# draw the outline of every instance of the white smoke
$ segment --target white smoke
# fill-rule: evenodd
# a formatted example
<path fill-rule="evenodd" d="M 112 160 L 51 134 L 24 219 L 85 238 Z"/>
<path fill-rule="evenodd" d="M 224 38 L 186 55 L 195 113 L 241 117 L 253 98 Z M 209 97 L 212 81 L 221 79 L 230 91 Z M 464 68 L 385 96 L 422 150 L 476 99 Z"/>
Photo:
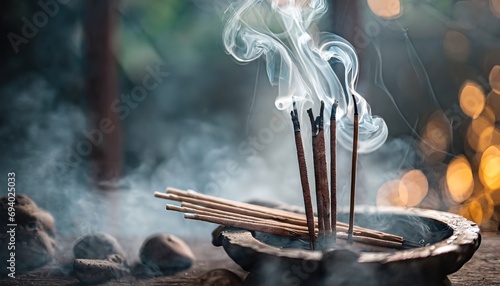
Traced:
<path fill-rule="evenodd" d="M 370 107 L 363 97 L 355 91 L 358 75 L 358 61 L 354 48 L 344 39 L 331 33 L 319 32 L 316 24 L 327 9 L 326 0 L 297 1 L 259 0 L 244 0 L 233 3 L 226 11 L 230 15 L 223 32 L 223 40 L 227 52 L 241 63 L 250 62 L 262 56 L 266 59 L 268 77 L 271 83 L 278 86 L 279 94 L 275 102 L 277 109 L 291 111 L 293 101 L 298 103 L 299 108 L 303 108 L 306 103 L 316 105 L 321 101 L 325 101 L 327 114 L 336 99 L 340 104 L 337 110 L 338 130 L 338 142 L 348 149 L 352 144 L 352 136 L 354 105 L 351 98 L 355 98 L 360 117 L 359 140 L 359 152 L 364 153 L 374 151 L 384 143 L 388 135 L 387 125 L 380 117 L 372 116 Z M 340 80 L 330 65 L 341 62 L 345 70 L 345 77 Z"/>

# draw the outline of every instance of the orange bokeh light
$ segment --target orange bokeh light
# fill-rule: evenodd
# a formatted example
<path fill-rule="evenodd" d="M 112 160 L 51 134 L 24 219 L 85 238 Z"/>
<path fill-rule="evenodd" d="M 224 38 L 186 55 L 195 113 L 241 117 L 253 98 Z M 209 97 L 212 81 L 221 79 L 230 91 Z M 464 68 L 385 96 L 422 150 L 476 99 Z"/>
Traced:
<path fill-rule="evenodd" d="M 488 95 L 486 99 L 486 107 L 490 109 L 494 114 L 496 114 L 500 115 L 500 95 L 495 93 L 494 91 L 491 91 Z M 499 119 L 498 117 L 497 120 Z"/>
<path fill-rule="evenodd" d="M 496 119 L 494 114 L 490 107 L 486 107 L 483 111 L 480 116 L 473 120 L 468 128 L 467 133 L 467 141 L 470 147 L 477 152 L 483 152 L 486 148 L 490 146 L 493 140 L 493 136 L 495 135 L 495 129 L 494 124 Z"/>
<path fill-rule="evenodd" d="M 379 188 L 376 199 L 376 206 L 404 206 L 404 204 L 398 195 L 401 193 L 407 192 L 404 185 L 402 184 L 400 180 L 393 180 L 385 183 Z"/>
<path fill-rule="evenodd" d="M 490 0 L 490 9 L 494 15 L 498 18 L 500 18 L 500 0 Z"/>
<path fill-rule="evenodd" d="M 489 81 L 490 85 L 495 93 L 500 94 L 500 65 L 495 65 L 490 72 L 489 77 Z"/>
<path fill-rule="evenodd" d="M 368 0 L 368 5 L 372 12 L 376 15 L 382 18 L 389 19 L 394 19 L 399 17 L 402 13 L 402 8 L 400 0 Z"/>
<path fill-rule="evenodd" d="M 417 205 L 424 199 L 428 192 L 428 180 L 421 170 L 414 169 L 407 172 L 402 176 L 400 186 L 402 185 L 404 187 L 400 187 L 398 193 L 399 193 L 399 197 L 404 206 L 408 207 L 412 207 Z"/>
<path fill-rule="evenodd" d="M 454 158 L 449 164 L 447 169 L 446 176 L 447 189 L 451 198 L 454 202 L 459 203 L 463 202 L 469 198 L 473 192 L 474 184 L 473 176 L 471 168 L 469 163 L 465 156 L 461 155 Z"/>
<path fill-rule="evenodd" d="M 419 145 L 420 149 L 423 154 L 425 158 L 426 162 L 433 164 L 434 163 L 440 162 L 445 158 L 447 150 L 451 140 L 451 124 L 448 120 L 444 113 L 440 110 L 433 113 L 430 117 L 425 127 L 422 132 L 421 140 Z"/>
<path fill-rule="evenodd" d="M 469 55 L 469 41 L 467 37 L 463 34 L 457 31 L 447 31 L 444 37 L 444 41 L 443 46 L 445 53 L 450 59 L 460 62 L 466 61 Z"/>
<path fill-rule="evenodd" d="M 478 84 L 471 81 L 467 81 L 462 85 L 459 97 L 460 106 L 463 112 L 471 118 L 475 119 L 482 113 L 485 106 L 485 95 L 483 90 Z"/>
<path fill-rule="evenodd" d="M 489 194 L 492 199 L 494 206 L 500 206 L 500 189 L 496 189 L 496 190 L 489 191 Z"/>
<path fill-rule="evenodd" d="M 491 218 L 494 212 L 494 208 L 493 201 L 488 193 L 483 192 L 469 201 L 468 206 L 470 217 L 473 221 L 480 225 Z"/>
<path fill-rule="evenodd" d="M 479 177 L 484 186 L 492 190 L 500 189 L 500 146 L 494 145 L 487 148 L 484 152 L 481 158 L 481 162 L 479 168 Z"/>
<path fill-rule="evenodd" d="M 378 206 L 389 206 L 412 207 L 418 205 L 426 196 L 428 192 L 428 181 L 425 175 L 420 170 L 415 169 L 407 171 L 401 178 L 384 183 L 379 189 L 377 195 L 376 202 Z"/>

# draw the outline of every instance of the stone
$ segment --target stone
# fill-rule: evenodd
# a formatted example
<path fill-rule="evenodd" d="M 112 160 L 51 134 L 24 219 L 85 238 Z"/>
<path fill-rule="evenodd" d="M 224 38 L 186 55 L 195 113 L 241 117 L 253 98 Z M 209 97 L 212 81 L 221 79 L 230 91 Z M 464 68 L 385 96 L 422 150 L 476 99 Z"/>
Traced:
<path fill-rule="evenodd" d="M 118 279 L 124 276 L 129 273 L 129 270 L 125 258 L 118 254 L 107 255 L 106 259 L 75 259 L 73 266 L 74 273 L 77 279 L 81 282 L 85 284 L 93 284 L 105 282 L 114 279 Z"/>
<path fill-rule="evenodd" d="M 80 259 L 105 259 L 108 255 L 117 254 L 125 258 L 125 254 L 121 246 L 116 239 L 112 236 L 108 234 L 104 233 L 96 233 L 94 234 L 86 235 L 75 242 L 73 249 L 74 254 L 75 258 Z"/>
<path fill-rule="evenodd" d="M 148 237 L 140 248 L 140 258 L 143 265 L 147 268 L 151 275 L 172 275 L 176 273 L 190 268 L 195 260 L 195 256 L 187 244 L 179 238 L 173 235 L 167 234 L 158 234 Z"/>
<path fill-rule="evenodd" d="M 13 197 L 4 196 L 0 198 L 0 245 L 8 245 L 11 240 L 11 236 L 6 232 L 14 228 L 15 238 L 16 272 L 22 273 L 36 269 L 52 261 L 55 251 L 55 231 L 56 233 L 54 219 L 50 213 L 38 207 L 35 202 L 25 195 L 19 194 Z M 0 248 L 0 260 L 5 261 L 8 259 L 11 251 L 6 247 Z M 15 222 L 9 220 L 9 208 L 14 204 L 15 216 L 14 215 Z M 14 227 L 8 226 L 9 223 L 18 224 Z M 1 268 L 0 273 L 5 273 L 6 268 Z"/>

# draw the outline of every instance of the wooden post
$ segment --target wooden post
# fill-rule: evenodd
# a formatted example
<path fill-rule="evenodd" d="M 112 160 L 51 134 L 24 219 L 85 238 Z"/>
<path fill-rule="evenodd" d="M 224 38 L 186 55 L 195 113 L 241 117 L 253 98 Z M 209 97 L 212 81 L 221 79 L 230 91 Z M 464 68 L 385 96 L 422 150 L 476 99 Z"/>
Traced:
<path fill-rule="evenodd" d="M 118 98 L 117 79 L 114 54 L 114 46 L 117 22 L 116 11 L 119 0 L 90 0 L 85 2 L 87 6 L 85 25 L 86 51 L 87 67 L 86 94 L 90 115 L 90 124 L 87 138 L 92 144 L 91 158 L 93 162 L 95 184 L 103 189 L 101 182 L 112 182 L 119 178 L 121 172 L 122 156 L 122 142 L 121 121 L 116 113 L 111 110 L 111 106 Z"/>

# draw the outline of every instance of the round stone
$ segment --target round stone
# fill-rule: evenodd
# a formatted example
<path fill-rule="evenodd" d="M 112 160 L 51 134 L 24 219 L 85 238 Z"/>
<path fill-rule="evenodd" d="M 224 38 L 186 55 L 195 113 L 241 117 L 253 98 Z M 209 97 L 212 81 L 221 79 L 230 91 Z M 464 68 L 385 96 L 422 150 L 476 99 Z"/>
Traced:
<path fill-rule="evenodd" d="M 117 254 L 125 258 L 125 254 L 121 246 L 116 239 L 112 236 L 108 234 L 104 233 L 96 233 L 94 234 L 86 235 L 75 242 L 73 249 L 74 254 L 75 258 L 80 259 L 105 259 L 108 255 Z"/>
<path fill-rule="evenodd" d="M 0 245 L 8 245 L 15 238 L 15 268 L 17 272 L 24 272 L 33 270 L 46 264 L 52 260 L 55 252 L 55 228 L 54 219 L 50 213 L 38 207 L 35 202 L 25 195 L 19 194 L 13 197 L 4 196 L 0 198 L 0 215 L 1 219 L 0 232 Z M 9 259 L 10 251 L 6 246 L 5 248 L 0 249 L 0 260 L 5 261 Z M 12 222 L 9 213 L 16 213 Z M 1 268 L 0 273 L 4 273 L 7 268 Z M 8 226 L 13 223 L 17 226 Z M 14 211 L 10 209 L 13 205 Z M 14 232 L 15 236 L 9 234 Z"/>
<path fill-rule="evenodd" d="M 190 268 L 194 261 L 195 257 L 188 245 L 178 237 L 168 234 L 156 234 L 146 239 L 140 250 L 140 258 L 142 263 L 153 272 L 160 272 L 164 275 L 170 275 Z"/>

